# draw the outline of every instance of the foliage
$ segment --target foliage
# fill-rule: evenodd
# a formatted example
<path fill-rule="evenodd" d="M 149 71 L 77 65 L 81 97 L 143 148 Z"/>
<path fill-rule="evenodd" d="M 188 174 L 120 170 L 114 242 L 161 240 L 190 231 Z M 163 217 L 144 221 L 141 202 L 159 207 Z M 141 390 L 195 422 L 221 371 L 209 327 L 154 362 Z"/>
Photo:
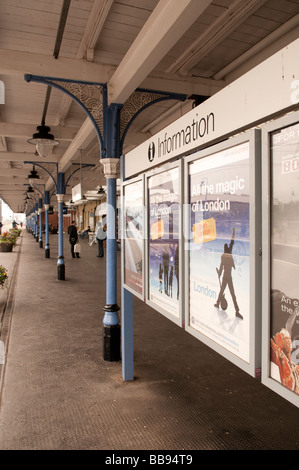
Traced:
<path fill-rule="evenodd" d="M 8 244 L 6 245 L 12 244 L 14 247 L 16 244 L 17 237 L 12 233 L 10 232 L 4 232 L 0 237 L 0 244 Z"/>
<path fill-rule="evenodd" d="M 8 274 L 6 268 L 1 265 L 0 266 L 0 288 L 4 288 L 7 280 L 8 278 Z"/>
<path fill-rule="evenodd" d="M 16 237 L 16 239 L 19 235 L 20 237 L 21 231 L 22 233 L 21 229 L 13 228 L 9 230 L 9 231 L 11 235 Z"/>
<path fill-rule="evenodd" d="M 16 246 L 17 239 L 20 235 L 21 234 L 21 230 L 17 229 L 10 229 L 10 230 L 3 233 L 0 237 L 0 244 L 8 244 L 6 245 L 12 244 L 13 247 Z"/>

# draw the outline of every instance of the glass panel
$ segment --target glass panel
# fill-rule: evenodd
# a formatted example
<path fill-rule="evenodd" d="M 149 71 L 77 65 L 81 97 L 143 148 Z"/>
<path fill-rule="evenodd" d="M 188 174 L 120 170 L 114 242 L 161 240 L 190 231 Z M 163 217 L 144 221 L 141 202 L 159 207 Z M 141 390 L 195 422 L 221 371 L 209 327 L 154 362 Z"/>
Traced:
<path fill-rule="evenodd" d="M 124 215 L 125 219 L 124 224 L 124 266 L 124 281 L 127 286 L 130 287 L 141 295 L 143 291 L 143 214 L 144 210 L 143 195 L 143 182 L 141 181 L 140 181 L 124 186 Z"/>
<path fill-rule="evenodd" d="M 185 234 L 189 237 L 189 325 L 196 330 L 248 363 L 249 357 L 250 308 L 249 302 L 250 294 L 249 273 L 250 269 L 249 250 L 250 229 L 249 222 L 250 213 L 249 186 L 249 142 L 241 144 L 195 161 L 189 164 L 189 234 Z"/>
<path fill-rule="evenodd" d="M 179 197 L 179 168 L 174 169 L 162 172 L 149 178 L 148 183 L 148 192 L 149 208 L 148 212 L 149 220 L 149 300 L 162 308 L 179 319 L 179 244 L 180 232 L 179 228 L 180 224 Z"/>
<path fill-rule="evenodd" d="M 299 393 L 299 383 L 298 379 L 299 369 L 299 183 L 299 123 L 274 132 L 270 134 L 271 156 L 271 286 L 271 308 L 270 317 L 271 351 L 271 363 L 270 376 L 295 393 Z"/>

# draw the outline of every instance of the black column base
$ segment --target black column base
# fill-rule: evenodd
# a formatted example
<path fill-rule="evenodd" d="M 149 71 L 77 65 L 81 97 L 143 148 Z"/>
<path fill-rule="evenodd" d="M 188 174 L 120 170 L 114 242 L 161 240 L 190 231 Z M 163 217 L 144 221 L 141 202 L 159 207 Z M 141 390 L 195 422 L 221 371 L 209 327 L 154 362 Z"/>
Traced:
<path fill-rule="evenodd" d="M 115 325 L 111 326 L 103 325 L 103 360 L 112 362 L 120 360 L 120 325 Z"/>
<path fill-rule="evenodd" d="M 43 248 L 43 242 L 41 239 L 39 242 L 39 247 L 42 248 Z"/>
<path fill-rule="evenodd" d="M 58 280 L 65 280 L 65 265 L 63 264 L 59 264 L 57 265 L 58 271 Z"/>
<path fill-rule="evenodd" d="M 45 247 L 45 258 L 50 258 L 50 248 L 49 247 Z"/>

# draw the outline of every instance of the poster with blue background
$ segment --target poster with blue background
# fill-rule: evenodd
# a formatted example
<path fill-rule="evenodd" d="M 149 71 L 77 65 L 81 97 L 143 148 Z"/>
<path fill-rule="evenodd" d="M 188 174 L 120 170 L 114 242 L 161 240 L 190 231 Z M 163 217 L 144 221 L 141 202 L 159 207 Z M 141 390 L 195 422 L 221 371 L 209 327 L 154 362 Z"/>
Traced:
<path fill-rule="evenodd" d="M 180 232 L 179 228 L 180 224 L 179 187 L 179 168 L 174 168 L 149 177 L 148 183 L 148 193 L 149 207 L 148 211 L 149 223 L 149 287 L 149 300 L 176 318 L 179 318 L 179 242 Z"/>
<path fill-rule="evenodd" d="M 250 321 L 249 301 L 250 283 L 249 243 L 250 235 L 249 166 L 249 143 L 244 143 L 191 162 L 189 166 L 189 220 L 187 237 L 190 242 L 186 245 L 189 252 L 189 322 L 190 326 L 243 360 L 249 363 L 249 343 Z"/>

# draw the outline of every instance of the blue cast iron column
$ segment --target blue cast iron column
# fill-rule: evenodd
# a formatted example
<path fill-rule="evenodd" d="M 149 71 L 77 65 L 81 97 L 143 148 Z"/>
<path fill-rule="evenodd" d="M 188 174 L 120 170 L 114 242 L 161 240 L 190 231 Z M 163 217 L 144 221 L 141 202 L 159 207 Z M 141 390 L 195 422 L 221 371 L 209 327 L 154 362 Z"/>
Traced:
<path fill-rule="evenodd" d="M 118 313 L 120 309 L 117 303 L 117 245 L 116 222 L 116 213 L 117 209 L 116 198 L 116 180 L 119 176 L 120 158 L 120 110 L 123 105 L 113 104 L 106 108 L 104 101 L 103 111 L 104 113 L 104 135 L 105 153 L 106 157 L 100 160 L 103 165 L 107 183 L 107 219 L 106 262 L 106 304 L 104 308 L 105 313 L 103 320 L 103 359 L 109 361 L 120 361 L 120 321 Z"/>
<path fill-rule="evenodd" d="M 116 220 L 116 178 L 110 173 L 107 179 L 107 229 L 106 252 L 106 304 L 104 308 L 105 313 L 103 320 L 103 354 L 104 360 L 112 361 L 116 361 L 120 360 L 120 321 L 118 313 L 119 309 L 117 302 L 117 257 Z M 112 166 L 116 166 L 120 159 L 105 159 L 104 167 L 107 172 L 107 165 L 111 165 L 112 160 L 116 161 Z"/>
<path fill-rule="evenodd" d="M 45 234 L 46 232 L 45 241 L 45 258 L 50 258 L 50 253 L 49 234 L 49 215 L 48 213 L 50 205 L 49 191 L 45 191 L 44 201 L 45 215 Z"/>
<path fill-rule="evenodd" d="M 158 102 L 171 99 L 184 101 L 187 96 L 141 89 L 136 89 L 124 104 L 113 103 L 108 106 L 108 100 L 107 85 L 102 83 L 80 82 L 73 80 L 47 77 L 25 74 L 24 78 L 28 82 L 32 81 L 44 84 L 58 89 L 65 93 L 77 102 L 91 119 L 98 137 L 101 150 L 101 161 L 105 168 L 111 168 L 111 164 L 118 166 L 122 152 L 123 145 L 128 129 L 139 114 L 149 106 Z M 113 173 L 106 172 L 107 184 L 107 226 L 109 233 L 107 241 L 107 271 L 106 304 L 104 308 L 105 313 L 103 321 L 104 329 L 104 360 L 120 360 L 120 321 L 118 315 L 119 309 L 116 298 L 117 275 L 116 268 L 116 258 L 117 254 L 116 243 L 116 180 L 119 176 L 117 172 Z M 63 254 L 59 254 L 59 266 L 64 270 Z M 95 96 L 98 96 L 99 107 L 94 107 Z M 59 196 L 62 200 L 60 204 L 62 212 L 63 197 L 62 192 Z M 78 84 L 74 89 L 73 82 Z M 132 321 L 128 325 L 132 329 Z M 122 318 L 126 318 L 125 311 Z M 63 253 L 63 247 L 60 252 Z"/>
<path fill-rule="evenodd" d="M 42 209 L 43 203 L 42 198 L 39 198 L 38 202 L 38 206 L 39 222 L 39 244 L 40 248 L 43 248 L 42 230 Z"/>
<path fill-rule="evenodd" d="M 38 204 L 35 204 L 35 239 L 37 243 L 38 241 Z"/>
<path fill-rule="evenodd" d="M 64 180 L 64 173 L 59 172 L 57 175 L 57 194 L 56 194 L 58 202 L 58 258 L 57 262 L 58 274 L 58 280 L 65 280 L 65 268 L 63 250 L 63 209 L 65 189 Z"/>

